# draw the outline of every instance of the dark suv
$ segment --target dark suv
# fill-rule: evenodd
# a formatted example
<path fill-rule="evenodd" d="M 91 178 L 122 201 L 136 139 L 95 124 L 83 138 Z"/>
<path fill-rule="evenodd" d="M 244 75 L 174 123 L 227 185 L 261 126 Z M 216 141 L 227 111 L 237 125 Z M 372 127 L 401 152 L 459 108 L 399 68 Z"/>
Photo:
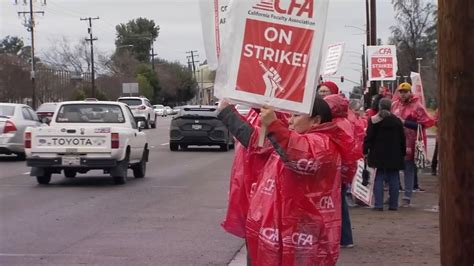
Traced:
<path fill-rule="evenodd" d="M 185 149 L 190 145 L 197 145 L 201 146 L 206 145 L 219 145 L 222 151 L 228 151 L 233 145 L 235 141 L 225 126 L 217 117 L 217 106 L 183 106 L 175 117 L 172 119 L 170 129 L 170 140 L 169 145 L 171 151 L 177 151 L 181 146 L 181 149 Z"/>

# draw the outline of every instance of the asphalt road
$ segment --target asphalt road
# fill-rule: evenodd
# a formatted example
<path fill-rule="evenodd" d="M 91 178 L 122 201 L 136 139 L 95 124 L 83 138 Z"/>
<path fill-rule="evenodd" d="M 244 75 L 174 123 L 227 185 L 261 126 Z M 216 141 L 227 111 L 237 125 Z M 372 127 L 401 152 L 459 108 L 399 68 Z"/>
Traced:
<path fill-rule="evenodd" d="M 170 152 L 168 146 L 168 131 L 170 118 L 161 118 L 157 128 L 146 131 L 151 152 L 145 179 L 133 179 L 131 171 L 127 184 L 120 186 L 114 185 L 112 179 L 97 170 L 68 180 L 61 175 L 54 175 L 50 185 L 44 186 L 38 185 L 34 177 L 30 177 L 25 162 L 17 161 L 9 157 L 0 157 L 0 265 L 227 265 L 242 246 L 243 241 L 224 232 L 220 226 L 226 210 L 229 175 L 233 152 L 222 152 L 217 149 L 197 148 L 188 151 Z"/>

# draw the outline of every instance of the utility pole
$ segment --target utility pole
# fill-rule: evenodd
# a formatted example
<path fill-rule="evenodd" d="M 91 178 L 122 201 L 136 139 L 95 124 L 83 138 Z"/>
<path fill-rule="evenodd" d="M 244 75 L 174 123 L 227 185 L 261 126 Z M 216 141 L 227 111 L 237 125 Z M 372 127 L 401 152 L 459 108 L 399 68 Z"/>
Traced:
<path fill-rule="evenodd" d="M 440 237 L 441 265 L 474 265 L 474 191 L 474 139 L 471 134 L 474 130 L 474 123 L 470 123 L 474 115 L 474 90 L 470 89 L 474 87 L 474 72 L 472 66 L 474 54 L 468 47 L 474 47 L 474 17 L 472 0 L 438 0 L 438 7 L 438 82 L 440 90 L 439 98 L 440 102 L 440 120 L 439 124 L 440 142 Z"/>
<path fill-rule="evenodd" d="M 95 18 L 89 17 L 87 18 L 80 18 L 81 21 L 89 21 L 89 29 L 88 27 L 89 38 L 84 39 L 87 41 L 90 41 L 91 53 L 91 84 L 92 88 L 91 93 L 92 93 L 91 97 L 94 98 L 95 98 L 95 74 L 94 59 L 94 55 L 93 42 L 99 39 L 93 37 L 92 28 L 92 20 L 97 20 L 100 18 L 98 17 L 93 17 Z"/>
<path fill-rule="evenodd" d="M 35 63 L 36 65 L 35 58 L 35 46 L 34 37 L 35 19 L 34 14 L 42 14 L 44 17 L 44 11 L 34 11 L 33 0 L 29 0 L 29 6 L 30 12 L 18 12 L 18 16 L 23 15 L 25 19 L 24 25 L 31 34 L 31 79 L 32 91 L 31 89 L 32 95 L 32 108 L 36 110 L 36 86 Z M 23 0 L 23 4 L 25 5 L 27 4 L 27 0 Z M 15 4 L 18 4 L 19 0 L 15 0 Z M 43 5 L 46 5 L 46 0 L 44 0 Z"/>
<path fill-rule="evenodd" d="M 188 61 L 190 58 L 191 62 L 190 61 L 194 77 L 197 82 L 196 71 L 195 63 L 200 62 L 195 60 L 195 57 L 198 57 L 197 51 L 194 51 L 192 50 L 185 53 L 190 54 L 190 56 L 188 56 Z M 198 95 L 197 99 L 199 104 L 201 104 L 201 89 L 198 83 Z"/>
<path fill-rule="evenodd" d="M 151 59 L 152 69 L 154 73 L 155 71 L 155 63 L 154 59 L 157 54 L 154 53 L 154 49 L 153 44 L 152 42 L 151 52 L 150 57 L 151 55 Z"/>

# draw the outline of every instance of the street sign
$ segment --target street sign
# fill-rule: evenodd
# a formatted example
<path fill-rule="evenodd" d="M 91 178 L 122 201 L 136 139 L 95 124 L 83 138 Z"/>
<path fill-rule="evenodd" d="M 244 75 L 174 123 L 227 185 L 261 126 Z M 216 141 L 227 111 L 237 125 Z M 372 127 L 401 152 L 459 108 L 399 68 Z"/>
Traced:
<path fill-rule="evenodd" d="M 133 94 L 138 94 L 139 92 L 139 88 L 138 83 L 122 83 L 122 86 L 123 94 L 129 94 L 131 96 Z"/>
<path fill-rule="evenodd" d="M 341 61 L 345 46 L 345 43 L 336 43 L 338 44 L 333 44 L 328 46 L 324 68 L 323 74 L 322 75 L 323 77 L 335 75 L 337 72 L 339 65 Z"/>
<path fill-rule="evenodd" d="M 369 60 L 369 81 L 375 81 L 396 80 L 396 73 L 398 69 L 397 59 L 396 54 L 396 46 L 392 45 L 387 45 L 383 46 L 368 46 L 367 49 Z"/>

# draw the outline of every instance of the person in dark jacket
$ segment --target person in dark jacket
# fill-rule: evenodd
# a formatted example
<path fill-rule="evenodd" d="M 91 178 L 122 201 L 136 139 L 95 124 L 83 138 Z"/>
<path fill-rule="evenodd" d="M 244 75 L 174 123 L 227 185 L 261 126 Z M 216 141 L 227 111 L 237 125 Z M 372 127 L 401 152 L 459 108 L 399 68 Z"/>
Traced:
<path fill-rule="evenodd" d="M 383 211 L 383 181 L 386 180 L 389 185 L 389 210 L 398 210 L 399 184 L 399 170 L 404 169 L 404 158 L 406 154 L 406 147 L 404 130 L 403 125 L 401 120 L 390 112 L 392 104 L 391 100 L 385 98 L 380 100 L 379 107 L 379 113 L 371 118 L 369 122 L 364 141 L 364 155 L 368 156 L 368 163 L 369 167 L 377 168 L 374 187 L 375 205 L 375 210 Z"/>

